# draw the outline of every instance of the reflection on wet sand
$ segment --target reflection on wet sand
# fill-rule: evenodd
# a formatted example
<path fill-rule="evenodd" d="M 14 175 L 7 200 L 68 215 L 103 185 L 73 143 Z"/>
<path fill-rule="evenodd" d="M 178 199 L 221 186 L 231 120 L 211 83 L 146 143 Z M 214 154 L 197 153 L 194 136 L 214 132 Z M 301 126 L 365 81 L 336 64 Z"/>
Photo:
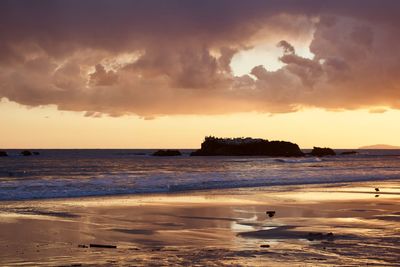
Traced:
<path fill-rule="evenodd" d="M 17 202 L 3 202 L 0 209 L 0 262 L 4 265 L 18 264 L 37 265 L 116 265 L 163 266 L 190 265 L 219 266 L 223 265 L 266 266 L 282 266 L 283 262 L 295 265 L 344 265 L 351 266 L 370 265 L 395 266 L 400 260 L 399 210 L 400 190 L 396 183 L 381 182 L 379 194 L 383 197 L 375 198 L 375 185 L 363 184 L 349 184 L 338 187 L 310 186 L 291 187 L 289 192 L 278 188 L 262 188 L 191 192 L 186 194 L 110 197 Z M 118 248 L 91 248 L 88 244 L 100 244 L 116 246 Z M 272 217 L 265 211 L 276 211 Z"/>

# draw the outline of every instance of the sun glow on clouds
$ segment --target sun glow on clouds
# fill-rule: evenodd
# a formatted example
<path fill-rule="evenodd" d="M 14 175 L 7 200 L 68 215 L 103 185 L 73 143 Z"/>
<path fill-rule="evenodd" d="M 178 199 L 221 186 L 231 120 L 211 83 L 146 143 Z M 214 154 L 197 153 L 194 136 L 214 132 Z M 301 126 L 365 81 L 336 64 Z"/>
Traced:
<path fill-rule="evenodd" d="M 316 144 L 349 147 L 373 143 L 398 143 L 394 136 L 400 134 L 393 120 L 400 106 L 400 53 L 392 47 L 400 41 L 399 1 L 382 0 L 323 1 L 313 0 L 284 1 L 226 0 L 180 1 L 176 0 L 122 1 L 89 0 L 85 1 L 47 0 L 38 2 L 36 1 L 0 1 L 0 98 L 7 99 L 0 104 L 2 125 L 8 125 L 0 146 L 87 147 L 135 147 L 197 147 L 204 135 L 213 134 L 223 136 L 255 136 L 298 141 L 301 146 L 308 147 Z M 37 136 L 31 143 L 23 139 L 24 125 L 28 125 Z M 68 134 L 77 131 L 88 133 L 83 141 Z M 388 131 L 379 133 L 379 140 L 368 133 L 376 133 L 377 126 Z M 330 126 L 331 122 L 341 126 L 334 129 Z M 48 138 L 41 140 L 43 130 Z M 350 129 L 342 134 L 341 129 Z M 334 141 L 334 136 L 342 139 Z"/>
<path fill-rule="evenodd" d="M 301 57 L 313 59 L 315 55 L 310 50 L 310 45 L 313 39 L 314 32 L 315 30 L 311 27 L 308 33 L 298 36 L 291 36 L 289 35 L 285 36 L 279 35 L 271 36 L 266 40 L 259 40 L 251 47 L 240 51 L 233 56 L 231 63 L 231 67 L 234 75 L 239 76 L 250 74 L 252 69 L 256 66 L 262 65 L 269 71 L 276 71 L 284 67 L 286 65 L 279 59 L 282 55 L 282 49 L 278 45 L 279 42 L 284 39 L 296 48 L 296 53 Z"/>
<path fill-rule="evenodd" d="M 60 8 L 55 9 L 45 1 L 39 6 L 20 5 L 10 2 L 2 8 L 1 21 L 4 29 L 13 27 L 13 31 L 0 31 L 0 40 L 7 40 L 0 45 L 0 96 L 27 106 L 56 105 L 59 110 L 74 111 L 85 111 L 87 116 L 109 116 L 136 115 L 146 118 L 170 115 L 229 114 L 245 112 L 283 113 L 295 112 L 304 107 L 339 109 L 373 108 L 383 106 L 398 108 L 398 70 L 399 54 L 390 51 L 398 36 L 397 17 L 390 14 L 392 2 L 385 7 L 374 7 L 373 21 L 367 7 L 363 10 L 339 2 L 327 9 L 317 1 L 274 4 L 261 2 L 221 1 L 217 6 L 214 1 L 188 2 L 185 8 L 176 1 L 168 2 L 164 7 L 168 12 L 158 10 L 159 5 L 122 1 L 104 2 L 93 1 L 73 2 L 56 0 Z M 76 14 L 70 10 L 91 10 L 91 3 L 97 6 L 96 11 L 84 16 Z M 285 44 L 276 48 L 276 43 Z M 60 15 L 63 19 L 54 19 Z"/>

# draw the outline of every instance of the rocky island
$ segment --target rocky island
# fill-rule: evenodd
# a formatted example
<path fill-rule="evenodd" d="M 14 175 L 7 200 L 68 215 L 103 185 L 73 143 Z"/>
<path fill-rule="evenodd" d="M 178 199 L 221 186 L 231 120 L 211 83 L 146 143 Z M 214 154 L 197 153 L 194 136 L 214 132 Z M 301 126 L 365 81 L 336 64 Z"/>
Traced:
<path fill-rule="evenodd" d="M 35 152 L 33 152 L 29 150 L 23 150 L 25 151 L 21 151 L 20 155 L 25 156 L 30 156 L 34 155 L 36 156 L 41 154 L 38 152 L 33 151 Z"/>
<path fill-rule="evenodd" d="M 297 157 L 304 156 L 304 154 L 300 149 L 298 145 L 290 142 L 282 141 L 269 141 L 264 139 L 244 138 L 219 138 L 210 136 L 205 138 L 204 142 L 201 145 L 201 149 L 191 153 L 191 156 L 260 156 L 283 157 Z"/>
<path fill-rule="evenodd" d="M 310 155 L 318 157 L 331 156 L 335 156 L 336 154 L 336 153 L 333 149 L 329 148 L 314 147 L 310 154 Z"/>
<path fill-rule="evenodd" d="M 182 155 L 180 151 L 178 150 L 171 150 L 167 149 L 169 150 L 159 150 L 155 152 L 152 154 L 153 156 L 164 157 L 176 156 L 180 156 Z"/>

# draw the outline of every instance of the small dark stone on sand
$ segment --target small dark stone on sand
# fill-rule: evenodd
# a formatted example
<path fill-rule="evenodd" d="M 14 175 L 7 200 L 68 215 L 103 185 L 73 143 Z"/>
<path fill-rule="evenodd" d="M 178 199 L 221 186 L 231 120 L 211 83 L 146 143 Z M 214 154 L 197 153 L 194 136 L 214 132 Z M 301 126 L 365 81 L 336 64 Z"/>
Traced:
<path fill-rule="evenodd" d="M 265 245 L 260 245 L 261 248 L 269 248 L 270 246 L 271 245 L 263 244 Z"/>
<path fill-rule="evenodd" d="M 274 211 L 266 211 L 266 213 L 269 217 L 273 217 L 274 216 L 276 212 Z"/>
<path fill-rule="evenodd" d="M 318 232 L 316 233 L 311 233 L 311 232 L 307 234 L 310 236 L 322 236 L 323 234 Z"/>
<path fill-rule="evenodd" d="M 379 188 L 375 188 L 375 191 L 378 192 L 381 190 Z"/>
<path fill-rule="evenodd" d="M 375 198 L 377 198 L 381 195 L 375 195 Z"/>
<path fill-rule="evenodd" d="M 308 234 L 307 240 L 311 241 L 324 239 L 331 240 L 334 238 L 334 234 L 331 232 L 327 233 L 326 235 L 322 233 L 318 232 L 314 233 L 311 232 L 309 233 Z"/>

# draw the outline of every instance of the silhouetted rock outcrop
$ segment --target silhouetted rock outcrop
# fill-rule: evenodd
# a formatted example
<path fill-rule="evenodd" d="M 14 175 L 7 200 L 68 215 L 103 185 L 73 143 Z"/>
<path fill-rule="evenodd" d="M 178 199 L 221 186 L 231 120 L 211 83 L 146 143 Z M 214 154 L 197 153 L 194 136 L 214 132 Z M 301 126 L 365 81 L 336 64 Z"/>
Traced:
<path fill-rule="evenodd" d="M 25 151 L 21 151 L 20 154 L 23 156 L 29 156 L 36 155 L 34 156 L 40 155 L 40 153 L 36 151 L 33 152 L 28 150 L 23 150 Z"/>
<path fill-rule="evenodd" d="M 151 155 L 156 156 L 180 156 L 182 155 L 180 151 L 178 150 L 159 150 L 155 152 Z"/>
<path fill-rule="evenodd" d="M 326 156 L 335 156 L 336 154 L 334 150 L 330 148 L 326 148 L 314 147 L 310 154 L 313 156 L 321 157 Z"/>
<path fill-rule="evenodd" d="M 29 156 L 33 155 L 31 151 L 27 150 L 23 151 L 22 150 L 20 154 L 23 156 Z"/>
<path fill-rule="evenodd" d="M 346 152 L 342 152 L 341 155 L 354 155 L 359 153 L 356 151 L 344 151 Z"/>
<path fill-rule="evenodd" d="M 7 152 L 3 151 L 0 151 L 0 157 L 7 157 L 8 156 Z"/>
<path fill-rule="evenodd" d="M 244 138 L 234 138 L 230 139 L 226 138 L 206 137 L 204 142 L 201 145 L 201 149 L 191 153 L 191 156 L 262 156 L 285 157 L 295 157 L 304 156 L 304 153 L 300 149 L 298 145 L 290 142 L 280 141 L 270 141 L 262 139 Z"/>

